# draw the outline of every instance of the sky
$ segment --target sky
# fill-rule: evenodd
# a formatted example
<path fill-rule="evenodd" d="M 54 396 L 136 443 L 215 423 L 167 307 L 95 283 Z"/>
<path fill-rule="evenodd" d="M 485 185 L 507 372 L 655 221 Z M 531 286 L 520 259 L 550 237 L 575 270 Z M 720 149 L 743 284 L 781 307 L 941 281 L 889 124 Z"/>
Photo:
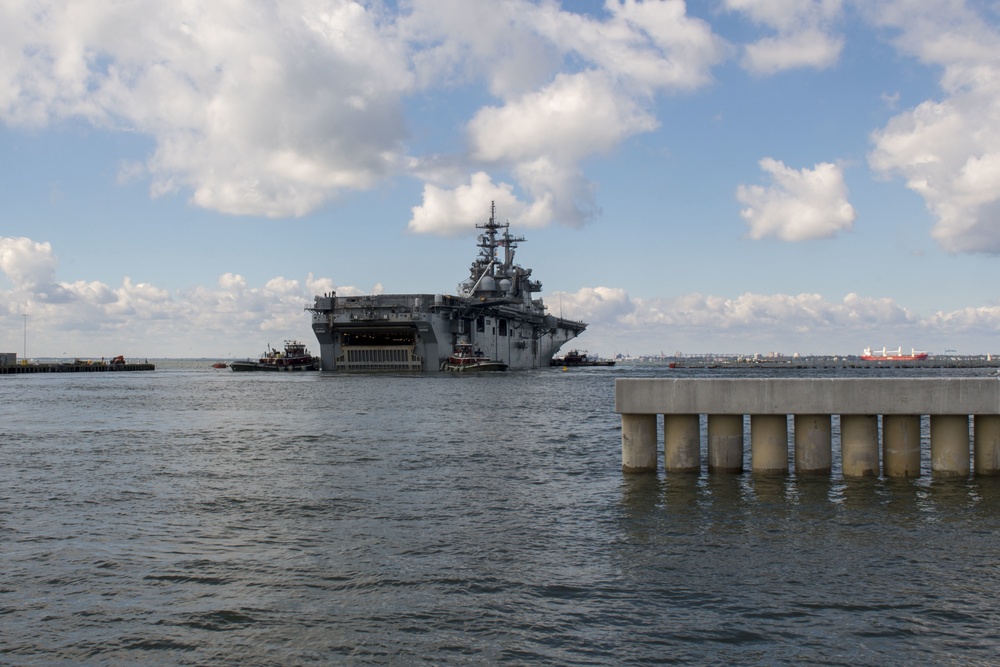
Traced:
<path fill-rule="evenodd" d="M 498 217 L 524 238 L 516 258 L 540 280 L 549 313 L 588 322 L 588 330 L 570 345 L 597 354 L 859 354 L 866 347 L 982 355 L 1000 350 L 1000 5 L 991 0 L 370 0 L 192 0 L 16 0 L 0 4 L 0 349 L 30 357 L 244 358 L 297 338 L 318 350 L 306 309 L 316 294 L 455 293 L 476 254 L 476 230 L 496 203 Z"/>

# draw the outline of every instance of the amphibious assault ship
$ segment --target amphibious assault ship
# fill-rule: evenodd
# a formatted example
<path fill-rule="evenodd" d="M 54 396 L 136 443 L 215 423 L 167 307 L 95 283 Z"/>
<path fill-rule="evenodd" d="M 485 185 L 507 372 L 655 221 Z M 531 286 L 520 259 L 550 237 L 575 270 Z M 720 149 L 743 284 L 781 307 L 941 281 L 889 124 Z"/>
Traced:
<path fill-rule="evenodd" d="M 532 271 L 513 263 L 517 244 L 526 239 L 510 235 L 509 223 L 497 223 L 495 204 L 491 204 L 489 222 L 475 226 L 483 232 L 478 237 L 479 255 L 471 265 L 469 278 L 458 285 L 458 294 L 389 294 L 338 297 L 334 292 L 315 297 L 314 305 L 306 309 L 312 312 L 312 326 L 320 346 L 321 369 L 327 371 L 438 371 L 444 368 L 448 358 L 458 345 L 471 345 L 488 358 L 507 365 L 510 370 L 548 367 L 552 358 L 562 345 L 584 331 L 587 324 L 547 314 L 542 299 L 532 297 L 543 288 L 539 281 L 531 279 Z"/>

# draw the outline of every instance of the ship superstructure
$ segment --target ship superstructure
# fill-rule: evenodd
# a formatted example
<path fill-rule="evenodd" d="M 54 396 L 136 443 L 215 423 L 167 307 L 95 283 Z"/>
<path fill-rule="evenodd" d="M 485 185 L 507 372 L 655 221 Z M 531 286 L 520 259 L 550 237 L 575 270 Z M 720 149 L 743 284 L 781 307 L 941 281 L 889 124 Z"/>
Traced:
<path fill-rule="evenodd" d="M 458 344 L 470 344 L 489 358 L 504 363 L 511 370 L 546 367 L 562 345 L 584 331 L 587 324 L 547 314 L 542 299 L 533 297 L 542 289 L 541 283 L 531 278 L 532 271 L 514 263 L 515 251 L 524 238 L 510 235 L 509 223 L 499 223 L 496 218 L 495 204 L 491 204 L 489 222 L 475 226 L 483 232 L 478 237 L 479 254 L 470 267 L 470 276 L 458 285 L 457 295 L 435 294 L 391 294 L 341 297 L 333 293 L 315 297 L 314 305 L 307 308 L 312 314 L 312 325 L 320 346 L 321 369 L 329 371 L 440 371 Z"/>

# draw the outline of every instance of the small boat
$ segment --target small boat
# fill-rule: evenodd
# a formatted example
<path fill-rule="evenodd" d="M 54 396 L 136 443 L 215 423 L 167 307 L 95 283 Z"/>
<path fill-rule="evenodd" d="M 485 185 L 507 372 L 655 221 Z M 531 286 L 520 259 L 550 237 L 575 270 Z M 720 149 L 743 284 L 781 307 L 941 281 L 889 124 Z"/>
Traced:
<path fill-rule="evenodd" d="M 229 364 L 231 369 L 238 372 L 253 371 L 314 371 L 319 369 L 319 360 L 310 354 L 303 343 L 294 340 L 285 342 L 283 351 L 279 351 L 269 346 L 267 350 L 258 360 L 235 361 Z"/>
<path fill-rule="evenodd" d="M 217 369 L 223 369 L 227 368 L 227 364 L 222 362 L 217 362 L 212 365 L 212 368 Z"/>
<path fill-rule="evenodd" d="M 610 360 L 600 360 L 596 358 L 590 358 L 587 353 L 576 350 L 572 350 L 563 357 L 551 359 L 550 366 L 614 366 L 616 361 Z"/>
<path fill-rule="evenodd" d="M 873 351 L 870 347 L 864 349 L 861 359 L 868 361 L 916 361 L 928 359 L 928 352 L 912 349 L 909 355 L 903 354 L 901 347 L 894 351 L 888 350 L 884 347 L 881 351 L 877 350 Z"/>
<path fill-rule="evenodd" d="M 503 371 L 507 371 L 507 364 L 487 358 L 480 349 L 474 349 L 470 343 L 462 341 L 454 345 L 454 351 L 442 365 L 442 370 L 456 372 Z"/>

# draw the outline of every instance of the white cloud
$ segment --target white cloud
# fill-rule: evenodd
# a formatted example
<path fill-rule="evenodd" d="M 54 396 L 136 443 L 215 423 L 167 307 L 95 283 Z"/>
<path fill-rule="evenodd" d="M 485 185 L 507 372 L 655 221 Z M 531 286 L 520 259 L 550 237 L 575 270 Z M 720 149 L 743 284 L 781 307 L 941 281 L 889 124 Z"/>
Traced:
<path fill-rule="evenodd" d="M 15 238 L 0 237 L 0 271 L 8 277 L 16 286 L 29 289 L 52 282 L 57 262 L 56 258 L 53 254 L 51 244 L 47 243 L 39 243 L 23 237 Z"/>
<path fill-rule="evenodd" d="M 1 8 L 0 119 L 10 124 L 40 125 L 78 116 L 102 126 L 138 131 L 154 138 L 157 148 L 146 164 L 154 195 L 188 189 L 199 206 L 229 213 L 277 216 L 303 215 L 344 189 L 367 188 L 395 169 L 404 133 L 401 96 L 413 84 L 405 54 L 387 34 L 375 15 L 358 3 L 341 0 L 319 4 L 301 0 L 276 5 L 245 0 L 209 4 L 159 3 L 117 3 L 110 0 L 84 0 L 72 3 L 50 3 L 41 10 L 34 4 L 15 3 Z M 131 164 L 122 177 L 140 173 Z"/>
<path fill-rule="evenodd" d="M 124 355 L 133 357 L 190 356 L 209 354 L 244 356 L 257 354 L 267 342 L 287 338 L 314 339 L 305 307 L 312 304 L 314 294 L 337 290 L 341 294 L 361 293 L 355 287 L 336 287 L 330 279 L 308 276 L 305 282 L 281 276 L 270 279 L 261 287 L 250 286 L 240 274 L 221 274 L 215 287 L 201 287 L 173 292 L 149 283 L 136 283 L 126 276 L 117 287 L 97 281 L 57 281 L 57 261 L 50 245 L 23 238 L 0 238 L 0 276 L 7 278 L 8 288 L 0 288 L 0 320 L 6 320 L 8 337 L 1 345 L 8 350 L 22 350 L 21 335 L 15 341 L 10 334 L 26 325 L 30 357 L 42 350 L 47 354 L 88 357 Z M 28 314 L 27 322 L 22 323 L 21 314 Z"/>
<path fill-rule="evenodd" d="M 585 156 L 609 151 L 626 138 L 656 128 L 657 121 L 630 98 L 616 93 L 612 81 L 602 72 L 588 71 L 570 75 L 560 73 L 550 85 L 517 98 L 502 106 L 482 108 L 469 123 L 468 131 L 472 158 L 480 162 L 511 169 L 521 187 L 533 197 L 535 208 L 544 203 L 556 221 L 577 226 L 593 215 L 595 208 L 591 189 L 576 166 Z"/>
<path fill-rule="evenodd" d="M 805 67 L 820 69 L 831 67 L 837 62 L 844 46 L 844 39 L 832 33 L 834 24 L 840 17 L 842 10 L 842 0 L 725 0 L 725 5 L 728 10 L 744 14 L 754 22 L 770 27 L 777 32 L 776 36 L 763 38 L 746 46 L 741 64 L 749 71 L 760 74 L 772 74 L 787 70 Z"/>
<path fill-rule="evenodd" d="M 545 222 L 550 211 L 532 212 L 514 196 L 512 186 L 505 184 L 494 184 L 487 173 L 479 172 L 472 175 L 469 183 L 452 189 L 443 189 L 430 184 L 424 186 L 423 204 L 412 208 L 412 217 L 408 226 L 410 231 L 416 233 L 435 233 L 445 235 L 457 235 L 468 233 L 474 223 L 489 220 L 488 202 L 494 202 L 504 218 L 517 220 L 520 226 L 532 226 Z"/>
<path fill-rule="evenodd" d="M 125 355 L 130 357 L 253 356 L 269 343 L 297 337 L 316 347 L 305 307 L 312 304 L 312 295 L 335 291 L 341 295 L 362 294 L 361 290 L 309 274 L 304 281 L 278 276 L 257 287 L 249 284 L 240 274 L 221 274 L 216 285 L 173 292 L 148 283 L 135 283 L 127 277 L 116 287 L 93 281 L 55 282 L 55 259 L 47 244 L 17 239 L 14 247 L 45 265 L 45 282 L 22 281 L 24 263 L 2 261 L 0 269 L 13 287 L 0 290 L 0 349 L 21 350 L 21 326 L 28 325 L 29 357 L 44 349 L 47 354 L 88 357 Z M 1000 306 L 973 307 L 921 316 L 890 299 L 849 294 L 840 301 L 830 301 L 818 294 L 743 294 L 733 297 L 695 293 L 663 298 L 633 298 L 621 287 L 585 287 L 574 293 L 558 292 L 544 296 L 551 312 L 590 323 L 582 343 L 607 355 L 628 345 L 632 352 L 655 353 L 660 351 L 721 352 L 800 351 L 806 353 L 856 353 L 865 345 L 915 344 L 929 349 L 959 346 L 961 341 L 995 337 L 1000 331 Z M 66 298 L 54 301 L 41 296 L 56 287 Z M 368 293 L 382 293 L 379 284 Z"/>
<path fill-rule="evenodd" d="M 466 201 L 473 190 L 491 189 L 505 203 L 504 210 L 524 214 L 513 219 L 530 226 L 555 222 L 575 227 L 598 214 L 593 187 L 578 165 L 589 156 L 610 152 L 628 138 L 653 130 L 659 125 L 649 110 L 655 91 L 692 89 L 710 82 L 710 67 L 725 58 L 725 45 L 703 21 L 686 16 L 685 4 L 678 0 L 638 3 L 631 0 L 611 0 L 604 5 L 608 15 L 601 19 L 562 10 L 556 3 L 508 2 L 466 2 L 417 2 L 404 24 L 412 41 L 432 45 L 419 55 L 420 81 L 440 80 L 455 68 L 467 75 L 478 73 L 490 81 L 490 90 L 500 102 L 480 108 L 467 124 L 468 154 L 457 160 L 470 166 L 463 173 L 439 168 L 442 161 L 418 160 L 422 175 L 437 177 L 424 188 L 425 199 L 410 224 L 411 231 L 453 233 L 460 223 L 467 231 L 469 218 L 458 221 L 455 214 L 468 215 L 470 207 L 483 205 Z M 487 170 L 503 171 L 513 182 L 493 185 Z M 516 58 L 511 66 L 507 53 L 531 53 L 532 61 Z M 465 183 L 470 170 L 476 172 L 471 187 Z M 475 186 L 489 180 L 488 188 Z"/>
<path fill-rule="evenodd" d="M 579 343 L 605 355 L 627 351 L 638 354 L 674 353 L 749 353 L 859 354 L 865 346 L 916 346 L 938 352 L 968 343 L 971 352 L 982 352 L 980 340 L 1000 333 L 1000 306 L 987 306 L 921 316 L 890 298 L 848 294 L 839 301 L 831 301 L 818 294 L 762 294 L 746 293 L 733 297 L 695 293 L 663 298 L 634 298 L 618 288 L 584 288 L 574 293 L 558 293 L 545 297 L 551 311 L 556 302 L 565 317 L 587 321 L 590 325 Z"/>
<path fill-rule="evenodd" d="M 592 189 L 579 168 L 582 159 L 614 149 L 623 140 L 657 126 L 649 110 L 655 92 L 693 89 L 710 83 L 710 68 L 724 59 L 727 48 L 704 21 L 687 16 L 683 0 L 608 0 L 601 18 L 570 12 L 554 2 L 465 0 L 414 0 L 401 9 L 379 2 L 291 0 L 276 5 L 258 0 L 235 0 L 207 5 L 161 2 L 123 4 L 108 0 L 81 0 L 75 3 L 8 4 L 0 8 L 0 120 L 9 124 L 41 126 L 78 117 L 104 128 L 142 133 L 154 139 L 154 151 L 143 162 L 123 161 L 118 175 L 120 184 L 148 177 L 153 196 L 183 192 L 200 207 L 237 215 L 303 216 L 345 190 L 368 188 L 413 164 L 422 169 L 437 160 L 433 154 L 406 159 L 404 102 L 409 94 L 483 82 L 496 103 L 468 113 L 469 149 L 451 161 L 462 174 L 431 182 L 437 188 L 459 188 L 471 175 L 486 168 L 504 173 L 530 202 L 522 205 L 566 224 L 579 224 L 597 214 Z"/>
<path fill-rule="evenodd" d="M 835 64 L 844 46 L 843 40 L 829 36 L 817 30 L 804 30 L 795 34 L 772 38 L 766 38 L 747 46 L 743 62 L 744 67 L 753 72 L 763 74 L 772 74 L 793 68 L 808 67 L 819 69 L 830 67 Z"/>
<path fill-rule="evenodd" d="M 739 185 L 736 195 L 738 200 L 746 206 L 739 212 L 750 227 L 749 238 L 758 239 L 770 237 L 793 242 L 833 237 L 839 232 L 850 230 L 856 217 L 855 211 L 847 199 L 847 190 L 841 169 L 833 163 L 819 163 L 812 169 L 794 170 L 771 158 L 764 158 L 758 163 L 774 183 L 768 187 Z"/>
<path fill-rule="evenodd" d="M 548 86 L 513 100 L 501 107 L 487 107 L 480 110 L 469 124 L 473 158 L 489 162 L 506 161 L 519 162 L 532 160 L 541 155 L 560 163 L 574 162 L 591 153 L 608 151 L 628 136 L 654 129 L 658 123 L 651 115 L 637 106 L 634 100 L 616 96 L 610 79 L 601 73 L 589 71 L 571 75 L 561 74 Z"/>
<path fill-rule="evenodd" d="M 659 90 L 691 90 L 711 83 L 710 67 L 722 61 L 728 52 L 725 44 L 704 21 L 686 15 L 686 3 L 681 0 L 664 0 L 656 2 L 637 2 L 633 0 L 607 0 L 604 7 L 611 17 L 599 21 L 579 14 L 558 10 L 555 4 L 544 3 L 525 14 L 526 22 L 553 43 L 565 54 L 573 54 L 620 82 L 624 87 L 649 93 Z"/>
<path fill-rule="evenodd" d="M 940 101 L 928 100 L 892 118 L 886 126 L 873 133 L 869 165 L 878 173 L 905 178 L 906 186 L 921 196 L 936 219 L 931 235 L 949 252 L 1000 253 L 1000 77 L 997 73 L 1000 62 L 1000 35 L 970 8 L 952 3 L 930 2 L 917 7 L 911 3 L 890 2 L 873 14 L 880 25 L 900 30 L 897 44 L 904 53 L 910 53 L 926 63 L 943 67 L 941 85 L 945 95 Z"/>

